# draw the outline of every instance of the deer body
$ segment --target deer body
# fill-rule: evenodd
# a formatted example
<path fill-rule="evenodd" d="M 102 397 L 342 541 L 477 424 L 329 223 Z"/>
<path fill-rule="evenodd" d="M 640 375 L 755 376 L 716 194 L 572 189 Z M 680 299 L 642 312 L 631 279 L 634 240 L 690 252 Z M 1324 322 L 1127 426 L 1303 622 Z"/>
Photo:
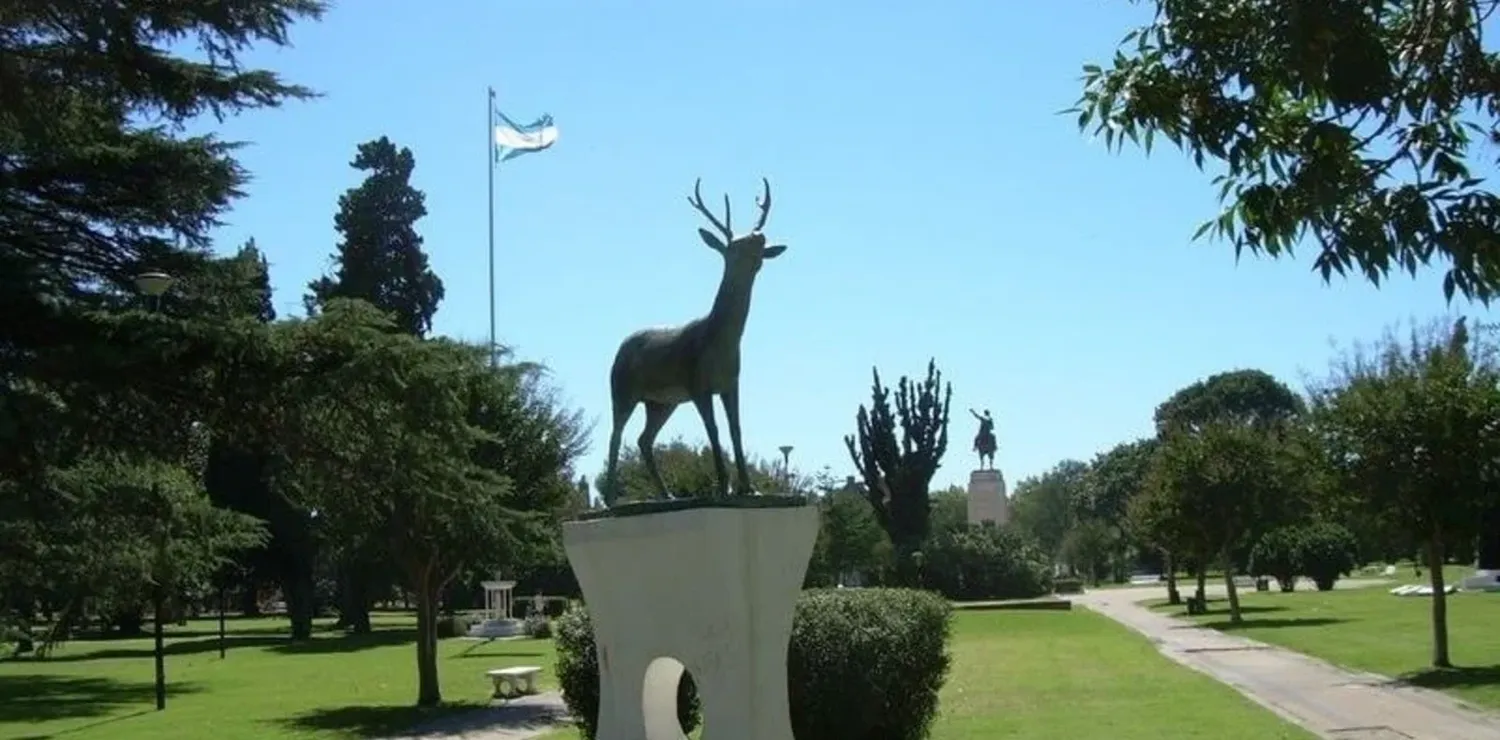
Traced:
<path fill-rule="evenodd" d="M 698 230 L 704 242 L 724 257 L 724 270 L 710 313 L 679 327 L 645 329 L 629 335 L 619 347 L 611 369 L 612 426 L 605 482 L 606 504 L 612 504 L 616 494 L 615 473 L 623 429 L 638 405 L 646 406 L 646 423 L 638 441 L 640 455 L 662 499 L 669 496 L 655 463 L 653 451 L 656 436 L 678 406 L 691 401 L 703 419 L 715 465 L 719 497 L 728 495 L 729 482 L 714 416 L 713 399 L 717 395 L 723 403 L 735 459 L 735 492 L 750 493 L 750 484 L 741 441 L 739 407 L 740 341 L 747 321 L 754 280 L 763 261 L 781 254 L 785 246 L 766 246 L 761 230 L 769 213 L 770 191 L 767 183 L 759 221 L 750 234 L 737 239 L 732 236 L 727 198 L 725 220 L 722 224 L 703 207 L 697 185 L 690 202 L 720 230 L 723 240 L 703 229 Z"/>

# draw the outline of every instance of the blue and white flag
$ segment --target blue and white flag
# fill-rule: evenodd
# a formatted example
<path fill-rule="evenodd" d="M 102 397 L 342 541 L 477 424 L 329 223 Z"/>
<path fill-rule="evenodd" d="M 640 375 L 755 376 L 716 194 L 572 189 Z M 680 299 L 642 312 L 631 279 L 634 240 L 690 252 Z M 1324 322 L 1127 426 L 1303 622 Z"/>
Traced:
<path fill-rule="evenodd" d="M 494 129 L 495 160 L 497 164 L 525 154 L 544 150 L 551 147 L 558 139 L 558 130 L 550 115 L 544 115 L 533 123 L 520 126 L 496 109 L 494 113 L 499 122 Z"/>

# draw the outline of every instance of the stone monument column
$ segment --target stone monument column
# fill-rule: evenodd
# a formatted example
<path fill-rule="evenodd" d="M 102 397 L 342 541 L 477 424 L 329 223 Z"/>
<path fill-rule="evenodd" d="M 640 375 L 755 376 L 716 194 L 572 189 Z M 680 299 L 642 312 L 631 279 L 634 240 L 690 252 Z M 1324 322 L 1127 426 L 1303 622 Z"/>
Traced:
<path fill-rule="evenodd" d="M 1008 501 L 1005 482 L 1001 472 L 992 468 L 972 471 L 967 490 L 967 519 L 970 524 L 977 524 L 983 521 L 991 521 L 998 525 L 1005 524 L 1009 517 Z"/>

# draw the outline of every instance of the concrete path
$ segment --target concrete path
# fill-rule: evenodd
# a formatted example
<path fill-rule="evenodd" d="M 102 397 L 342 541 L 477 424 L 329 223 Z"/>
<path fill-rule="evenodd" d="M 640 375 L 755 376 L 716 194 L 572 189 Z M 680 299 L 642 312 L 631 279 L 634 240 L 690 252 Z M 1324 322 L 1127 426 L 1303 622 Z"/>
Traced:
<path fill-rule="evenodd" d="M 1337 740 L 1500 740 L 1500 716 L 1472 709 L 1438 692 L 1403 685 L 1387 677 L 1353 672 L 1298 653 L 1188 623 L 1147 609 L 1137 602 L 1166 596 L 1163 586 L 1094 591 L 1070 597 L 1079 605 L 1095 610 L 1147 636 L 1167 656 L 1236 688 L 1248 697 L 1323 738 Z M 1385 583 L 1350 580 L 1345 587 L 1359 587 Z"/>
<path fill-rule="evenodd" d="M 556 692 L 547 692 L 522 697 L 470 712 L 444 717 L 391 740 L 410 740 L 442 738 L 446 740 L 525 740 L 536 737 L 559 727 L 567 717 L 567 710 L 560 694 Z"/>

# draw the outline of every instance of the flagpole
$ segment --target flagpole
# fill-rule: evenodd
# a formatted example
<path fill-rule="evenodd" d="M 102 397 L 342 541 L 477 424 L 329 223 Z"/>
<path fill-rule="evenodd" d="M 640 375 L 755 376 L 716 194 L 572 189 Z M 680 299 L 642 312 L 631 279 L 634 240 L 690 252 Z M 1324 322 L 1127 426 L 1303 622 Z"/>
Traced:
<path fill-rule="evenodd" d="M 494 183 L 495 157 L 496 152 L 494 115 L 495 109 L 495 90 L 489 86 L 488 91 L 487 122 L 487 139 L 488 145 L 487 158 L 488 180 L 488 291 L 490 363 L 492 368 L 497 365 L 496 340 L 495 285 Z"/>

